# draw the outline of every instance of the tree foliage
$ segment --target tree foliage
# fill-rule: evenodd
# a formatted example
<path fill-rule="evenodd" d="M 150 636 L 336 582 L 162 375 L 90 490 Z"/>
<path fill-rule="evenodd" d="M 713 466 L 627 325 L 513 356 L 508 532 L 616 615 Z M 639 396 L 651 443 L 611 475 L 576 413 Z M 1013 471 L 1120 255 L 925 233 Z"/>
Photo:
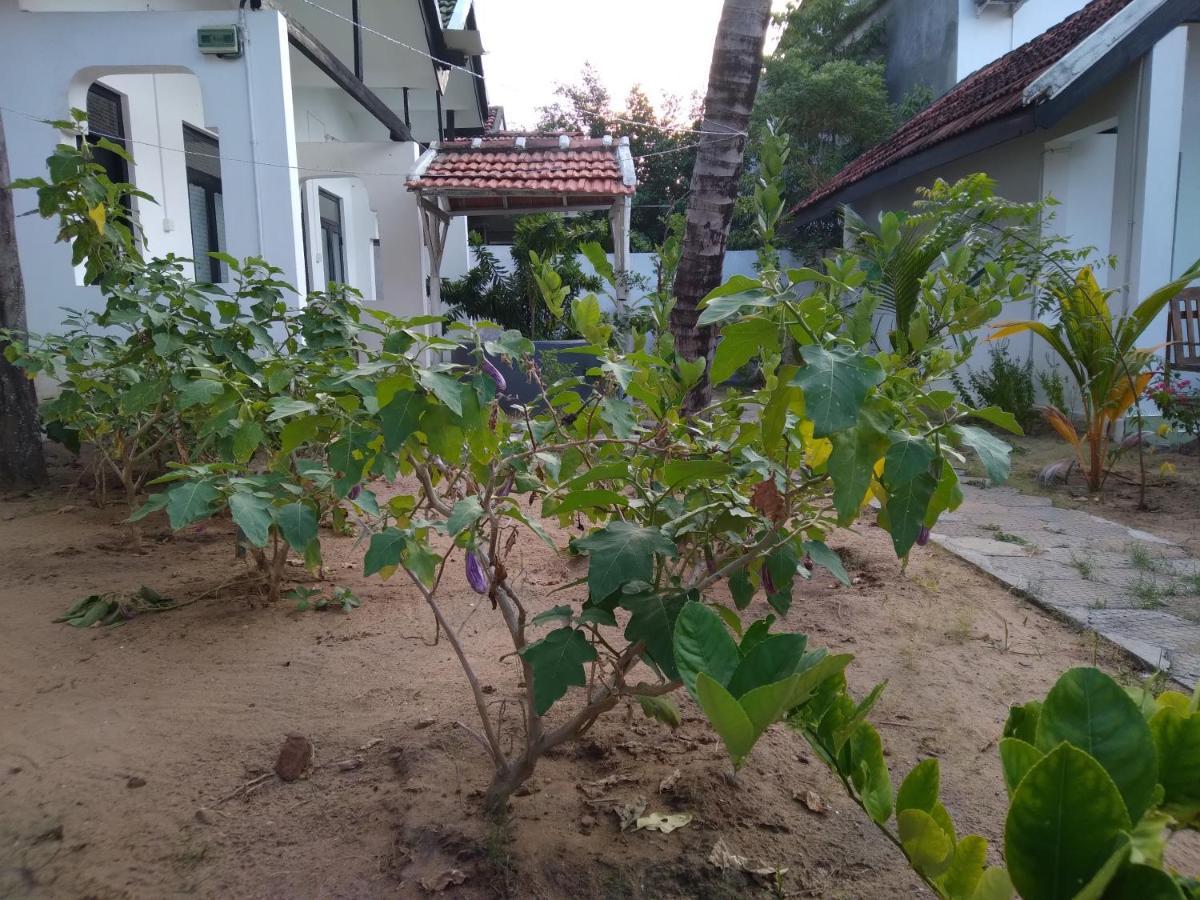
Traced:
<path fill-rule="evenodd" d="M 666 236 L 665 223 L 671 212 L 682 212 L 695 159 L 696 136 L 691 132 L 699 118 L 698 102 L 694 97 L 686 110 L 680 97 L 664 96 L 657 108 L 643 87 L 636 85 L 629 91 L 622 109 L 616 108 L 609 93 L 590 64 L 585 64 L 577 83 L 559 83 L 554 92 L 559 99 L 541 109 L 538 130 L 576 132 L 598 137 L 607 134 L 628 137 L 638 176 L 638 188 L 633 200 L 631 244 L 634 251 L 648 251 L 662 243 Z"/>

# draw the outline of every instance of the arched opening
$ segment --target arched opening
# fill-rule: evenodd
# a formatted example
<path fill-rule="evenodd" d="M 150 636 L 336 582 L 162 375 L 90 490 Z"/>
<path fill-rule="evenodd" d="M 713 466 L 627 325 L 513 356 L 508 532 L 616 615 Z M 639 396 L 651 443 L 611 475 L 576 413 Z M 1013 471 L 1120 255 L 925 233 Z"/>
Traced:
<path fill-rule="evenodd" d="M 84 69 L 73 79 L 69 93 L 70 105 L 88 111 L 87 139 L 95 145 L 102 137 L 123 148 L 133 158 L 130 164 L 114 152 L 97 146 L 93 153 L 112 180 L 127 181 L 156 199 L 152 202 L 138 198 L 131 200 L 131 211 L 142 230 L 146 254 L 161 257 L 171 254 L 193 260 L 195 280 L 204 283 L 218 283 L 228 279 L 226 267 L 208 254 L 226 250 L 220 137 L 217 129 L 209 125 L 199 79 L 185 68 L 155 69 L 114 67 Z M 77 282 L 82 284 L 82 274 L 77 272 Z"/>

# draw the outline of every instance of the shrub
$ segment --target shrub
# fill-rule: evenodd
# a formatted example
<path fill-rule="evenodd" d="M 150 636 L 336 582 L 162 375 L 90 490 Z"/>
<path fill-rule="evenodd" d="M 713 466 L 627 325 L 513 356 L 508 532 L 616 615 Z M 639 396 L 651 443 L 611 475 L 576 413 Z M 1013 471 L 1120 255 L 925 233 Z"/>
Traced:
<path fill-rule="evenodd" d="M 1165 419 L 1170 425 L 1194 438 L 1200 437 L 1200 386 L 1194 381 L 1190 381 L 1176 372 L 1166 372 L 1155 382 L 1151 382 L 1147 389 L 1147 396 L 1157 404 Z"/>
<path fill-rule="evenodd" d="M 913 768 L 894 792 L 880 734 L 865 720 L 885 686 L 879 685 L 860 701 L 846 692 L 844 675 L 834 675 L 790 721 L 881 831 L 893 842 L 936 896 L 952 900 L 1023 897 L 1029 900 L 1142 897 L 1185 898 L 1196 896 L 1197 882 L 1173 871 L 1164 864 L 1164 850 L 1174 831 L 1200 828 L 1200 781 L 1195 775 L 1200 759 L 1200 690 L 1191 697 L 1169 690 L 1156 698 L 1145 688 L 1124 689 L 1095 668 L 1077 668 L 1064 673 L 1044 699 L 1012 707 L 997 749 L 1010 804 L 1004 827 L 1004 866 L 988 866 L 989 848 L 983 836 L 958 835 L 948 810 L 940 800 L 939 761 L 928 758 Z"/>
<path fill-rule="evenodd" d="M 1032 359 L 1022 364 L 1009 357 L 1006 345 L 991 348 L 988 366 L 985 370 L 968 372 L 969 390 L 957 375 L 955 383 L 965 403 L 980 406 L 995 406 L 1012 414 L 1024 430 L 1028 431 L 1038 418 L 1038 412 L 1036 407 Z"/>

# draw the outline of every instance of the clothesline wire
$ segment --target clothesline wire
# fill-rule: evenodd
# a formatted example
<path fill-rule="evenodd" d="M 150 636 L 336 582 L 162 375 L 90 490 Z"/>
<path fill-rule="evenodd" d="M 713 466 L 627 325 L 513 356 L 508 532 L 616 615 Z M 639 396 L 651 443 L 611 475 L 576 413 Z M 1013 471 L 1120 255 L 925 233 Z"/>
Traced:
<path fill-rule="evenodd" d="M 421 49 L 396 38 L 328 8 L 314 0 L 302 0 L 300 1 L 333 17 L 355 26 L 361 30 L 428 59 L 438 65 L 460 71 L 473 78 L 485 81 L 485 76 L 468 68 L 441 59 Z M 708 123 L 727 130 L 710 131 L 685 127 L 665 126 L 617 117 L 605 112 L 587 108 L 575 102 L 578 109 L 592 116 L 610 121 L 658 130 L 669 134 L 688 133 L 717 136 L 747 137 L 746 133 L 720 123 Z"/>

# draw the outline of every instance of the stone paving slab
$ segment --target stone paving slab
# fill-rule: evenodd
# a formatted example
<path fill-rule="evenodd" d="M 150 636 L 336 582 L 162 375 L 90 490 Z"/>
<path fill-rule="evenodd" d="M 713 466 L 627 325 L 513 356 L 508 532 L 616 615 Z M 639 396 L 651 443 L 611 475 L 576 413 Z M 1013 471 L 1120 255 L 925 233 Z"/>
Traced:
<path fill-rule="evenodd" d="M 1050 498 L 1024 494 L 1007 487 L 980 488 L 964 485 L 964 502 L 958 510 L 942 517 L 931 538 L 953 553 L 1053 611 L 1125 649 L 1152 669 L 1160 669 L 1191 690 L 1200 678 L 1200 561 L 1169 540 L 1080 511 L 1053 507 Z"/>

